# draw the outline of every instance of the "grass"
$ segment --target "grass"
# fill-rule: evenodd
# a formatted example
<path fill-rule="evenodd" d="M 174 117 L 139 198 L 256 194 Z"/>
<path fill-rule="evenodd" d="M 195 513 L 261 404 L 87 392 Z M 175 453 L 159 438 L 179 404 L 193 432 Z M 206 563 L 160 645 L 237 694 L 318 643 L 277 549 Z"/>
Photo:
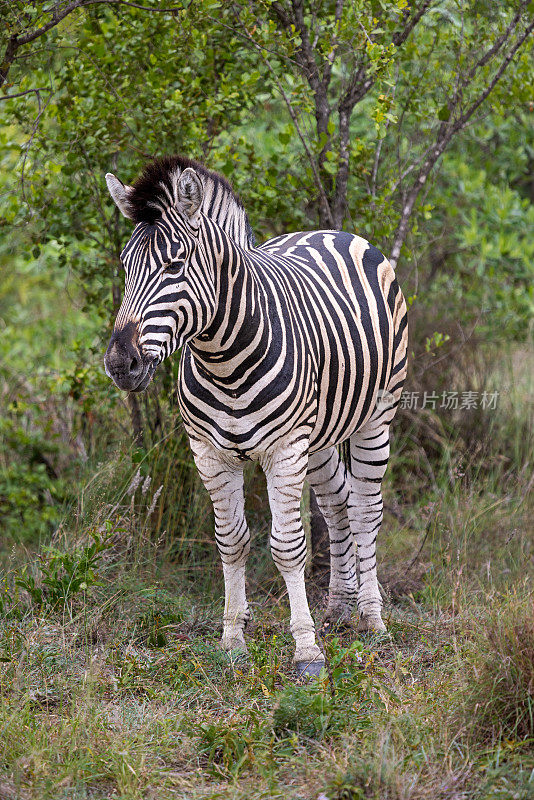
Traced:
<path fill-rule="evenodd" d="M 186 581 L 148 545 L 110 539 L 93 569 L 93 585 L 65 593 L 59 606 L 57 589 L 44 604 L 13 583 L 13 575 L 6 576 L 1 644 L 0 795 L 27 798 L 264 798 L 318 798 L 321 792 L 331 800 L 370 798 L 527 798 L 534 795 L 534 750 L 531 724 L 532 672 L 532 585 L 520 570 L 507 573 L 512 592 L 497 591 L 490 577 L 481 583 L 478 564 L 460 547 L 446 569 L 429 570 L 403 594 L 401 588 L 387 609 L 391 637 L 358 637 L 354 629 L 325 641 L 330 672 L 314 686 L 295 686 L 291 669 L 292 642 L 288 633 L 284 593 L 280 586 L 254 595 L 249 664 L 230 662 L 218 647 L 222 589 L 197 571 Z M 37 585 L 58 561 L 58 550 L 44 554 L 34 574 Z M 438 525 L 428 551 L 447 553 L 452 543 L 439 541 Z M 487 528 L 503 525 L 499 508 L 483 515 Z M 517 555 L 526 544 L 516 535 L 511 541 Z M 394 524 L 389 520 L 386 552 Z M 518 517 L 509 519 L 510 528 L 520 524 Z M 76 550 L 82 563 L 87 549 Z M 460 543 L 465 529 L 458 524 Z"/>
<path fill-rule="evenodd" d="M 0 603 L 0 798 L 19 799 L 200 798 L 327 800 L 527 800 L 534 797 L 534 679 L 532 471 L 523 427 L 529 395 L 512 399 L 492 433 L 492 455 L 484 461 L 450 451 L 441 465 L 434 463 L 426 490 L 410 496 L 410 475 L 401 481 L 406 464 L 415 464 L 409 437 L 396 443 L 396 460 L 386 487 L 386 517 L 379 543 L 380 576 L 387 596 L 385 611 L 390 636 L 358 635 L 354 626 L 324 640 L 329 670 L 314 685 L 296 686 L 291 666 L 292 647 L 285 590 L 267 555 L 263 487 L 254 472 L 247 477 L 254 542 L 249 577 L 253 621 L 248 636 L 249 662 L 231 662 L 218 647 L 222 609 L 222 573 L 213 543 L 209 508 L 202 494 L 195 493 L 177 541 L 165 530 L 161 510 L 172 505 L 165 479 L 136 479 L 138 466 L 105 464 L 73 515 L 37 553 L 20 546 L 3 554 L 4 573 Z M 190 492 L 192 483 L 186 474 L 171 491 Z M 164 506 L 149 510 L 162 482 Z M 107 486 L 119 486 L 110 502 Z M 157 476 L 169 474 L 162 460 Z"/>
<path fill-rule="evenodd" d="M 495 597 L 481 625 L 474 633 L 472 654 L 463 692 L 464 698 L 463 717 L 474 738 L 491 744 L 502 739 L 534 742 L 534 596 L 519 595 L 515 592 L 504 597 Z"/>

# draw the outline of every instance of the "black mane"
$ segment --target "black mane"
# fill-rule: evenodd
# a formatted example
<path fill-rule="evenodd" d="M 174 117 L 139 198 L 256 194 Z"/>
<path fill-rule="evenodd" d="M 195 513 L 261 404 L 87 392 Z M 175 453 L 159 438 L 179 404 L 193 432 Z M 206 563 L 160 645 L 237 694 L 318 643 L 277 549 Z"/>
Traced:
<path fill-rule="evenodd" d="M 155 220 L 161 217 L 162 209 L 169 205 L 169 199 L 163 187 L 167 187 L 172 196 L 173 189 L 172 176 L 178 171 L 182 171 L 189 167 L 193 168 L 202 179 L 212 181 L 215 193 L 220 187 L 231 196 L 240 210 L 245 213 L 243 203 L 226 178 L 216 172 L 209 170 L 198 161 L 181 156 L 174 155 L 156 158 L 145 166 L 142 173 L 132 186 L 133 190 L 128 199 L 129 212 L 136 223 L 143 222 L 153 224 Z M 247 217 L 247 230 L 250 246 L 254 246 L 254 236 Z"/>

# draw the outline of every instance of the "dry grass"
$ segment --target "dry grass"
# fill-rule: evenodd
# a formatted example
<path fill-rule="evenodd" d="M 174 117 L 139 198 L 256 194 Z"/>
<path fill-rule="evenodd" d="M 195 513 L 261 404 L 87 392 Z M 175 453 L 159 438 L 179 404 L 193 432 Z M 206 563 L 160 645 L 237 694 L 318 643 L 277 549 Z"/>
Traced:
<path fill-rule="evenodd" d="M 528 597 L 511 596 L 494 600 L 491 612 L 481 620 L 482 624 L 475 628 L 473 646 L 466 664 L 465 681 L 462 710 L 465 724 L 477 740 L 491 744 L 501 739 L 534 746 L 534 599 L 531 593 Z"/>

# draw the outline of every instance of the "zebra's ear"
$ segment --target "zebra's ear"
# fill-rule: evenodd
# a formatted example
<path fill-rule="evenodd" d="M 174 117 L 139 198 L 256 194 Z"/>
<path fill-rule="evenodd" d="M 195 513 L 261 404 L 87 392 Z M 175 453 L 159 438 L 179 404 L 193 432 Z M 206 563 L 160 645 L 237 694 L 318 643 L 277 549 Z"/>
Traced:
<path fill-rule="evenodd" d="M 192 222 L 195 222 L 203 199 L 203 185 L 201 180 L 196 172 L 193 168 L 189 167 L 181 172 L 178 180 L 177 191 L 179 204 L 181 208 Z"/>
<path fill-rule="evenodd" d="M 130 219 L 134 219 L 130 207 L 129 198 L 134 188 L 123 184 L 116 176 L 111 173 L 107 173 L 105 177 L 108 189 L 113 200 L 123 215 Z"/>

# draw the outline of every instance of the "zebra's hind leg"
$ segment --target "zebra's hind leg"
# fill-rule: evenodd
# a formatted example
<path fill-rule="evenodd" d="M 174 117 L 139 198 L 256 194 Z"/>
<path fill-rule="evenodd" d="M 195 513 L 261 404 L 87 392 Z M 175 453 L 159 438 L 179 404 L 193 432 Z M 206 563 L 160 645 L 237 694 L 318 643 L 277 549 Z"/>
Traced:
<path fill-rule="evenodd" d="M 381 490 L 381 483 L 386 469 L 389 456 L 389 424 L 370 423 L 350 437 L 351 494 L 348 506 L 350 524 L 356 541 L 359 566 L 358 610 L 360 615 L 359 630 L 386 630 L 381 615 L 382 602 L 378 585 L 376 565 L 376 541 L 383 516 L 383 504 Z"/>
<path fill-rule="evenodd" d="M 327 524 L 330 544 L 330 580 L 327 607 L 324 620 L 326 624 L 342 622 L 350 620 L 357 596 L 358 587 L 354 538 L 350 526 L 347 509 L 350 489 L 346 468 L 335 446 L 317 453 L 311 454 L 309 458 L 307 479 L 315 492 L 318 504 Z"/>
<path fill-rule="evenodd" d="M 291 612 L 290 629 L 296 644 L 294 660 L 298 675 L 317 676 L 325 663 L 323 654 L 316 643 L 314 623 L 310 613 L 306 594 L 304 574 L 307 552 L 306 541 L 300 513 L 300 503 L 308 459 L 308 438 L 296 432 L 293 441 L 287 441 L 273 452 L 262 458 L 261 464 L 265 472 L 272 516 L 271 549 L 273 558 L 286 584 Z"/>
<path fill-rule="evenodd" d="M 246 597 L 245 578 L 245 568 L 250 546 L 250 535 L 244 512 L 244 495 L 243 464 L 237 459 L 214 448 L 208 444 L 191 439 L 191 446 L 198 471 L 213 503 L 215 522 L 215 536 L 223 567 L 225 591 L 225 604 L 223 622 L 222 648 L 230 652 L 247 652 L 244 636 L 244 630 L 249 618 L 249 610 Z"/>

